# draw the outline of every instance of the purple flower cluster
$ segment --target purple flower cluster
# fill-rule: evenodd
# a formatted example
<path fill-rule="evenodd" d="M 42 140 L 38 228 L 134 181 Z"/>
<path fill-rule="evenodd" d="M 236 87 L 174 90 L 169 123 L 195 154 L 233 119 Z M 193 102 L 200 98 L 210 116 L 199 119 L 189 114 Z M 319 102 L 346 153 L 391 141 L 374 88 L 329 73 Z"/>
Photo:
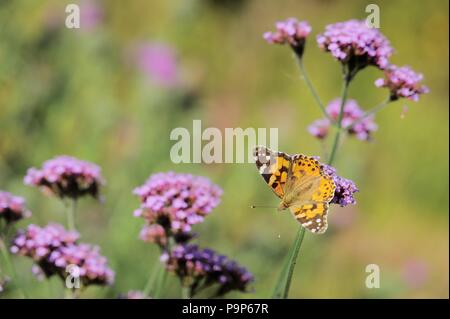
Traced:
<path fill-rule="evenodd" d="M 10 250 L 14 253 L 18 253 L 30 257 L 34 260 L 37 261 L 49 255 L 53 251 L 58 249 L 63 246 L 67 246 L 75 243 L 79 238 L 79 234 L 74 231 L 66 231 L 62 225 L 51 223 L 44 227 L 40 227 L 31 223 L 24 232 L 22 229 L 17 235 Z"/>
<path fill-rule="evenodd" d="M 168 243 L 168 238 L 165 231 L 164 227 L 159 224 L 153 224 L 151 225 L 147 225 L 143 227 L 140 233 L 140 239 L 144 241 L 149 242 L 155 243 L 162 247 L 165 247 Z"/>
<path fill-rule="evenodd" d="M 45 227 L 41 227 L 31 224 L 24 230 L 19 231 L 14 239 L 10 250 L 12 253 L 30 257 L 37 264 L 44 275 L 48 277 L 56 274 L 64 279 L 68 274 L 66 267 L 73 265 L 77 266 L 77 275 L 84 286 L 95 284 L 103 285 L 110 284 L 114 281 L 114 272 L 108 267 L 106 258 L 100 255 L 98 247 L 83 243 L 78 243 L 79 233 L 72 231 L 66 231 L 62 225 L 56 224 L 49 224 Z"/>
<path fill-rule="evenodd" d="M 385 69 L 388 65 L 390 55 L 394 52 L 387 38 L 377 29 L 368 27 L 365 21 L 353 20 L 346 21 L 328 25 L 323 33 L 317 36 L 317 41 L 320 48 L 330 53 L 338 60 L 344 64 L 348 64 L 350 69 L 359 70 L 369 65 L 373 65 L 381 69 Z"/>
<path fill-rule="evenodd" d="M 376 130 L 377 126 L 374 121 L 374 116 L 372 115 L 364 117 L 365 113 L 359 106 L 355 100 L 350 99 L 345 102 L 343 113 L 342 124 L 342 128 L 347 129 L 347 132 L 351 135 L 355 135 L 360 140 L 370 140 L 372 132 Z M 328 135 L 330 124 L 330 120 L 326 119 L 319 119 L 312 123 L 308 128 L 309 133 L 317 138 L 322 139 Z M 339 98 L 330 102 L 326 109 L 327 114 L 332 121 L 337 121 L 339 116 L 341 101 Z"/>
<path fill-rule="evenodd" d="M 375 81 L 375 85 L 378 87 L 387 87 L 390 91 L 390 98 L 392 101 L 396 100 L 400 98 L 406 98 L 414 101 L 418 101 L 421 94 L 425 94 L 429 92 L 428 88 L 420 83 L 423 79 L 423 75 L 415 72 L 408 66 L 399 67 L 392 65 L 386 69 L 385 74 L 385 78 L 380 78 Z"/>
<path fill-rule="evenodd" d="M 338 176 L 335 168 L 326 164 L 322 164 L 322 168 L 326 174 L 333 178 L 336 188 L 335 193 L 331 203 L 338 204 L 342 207 L 352 204 L 357 203 L 353 196 L 353 194 L 359 191 L 354 182 L 348 179 Z"/>
<path fill-rule="evenodd" d="M 166 173 L 158 173 L 153 175 L 147 180 L 145 184 L 135 189 L 133 193 L 140 197 L 141 201 L 141 207 L 135 211 L 134 215 L 143 218 L 147 221 L 147 225 L 141 233 L 141 238 L 161 245 L 167 243 L 168 237 L 172 236 L 176 239 L 189 239 L 192 237 L 191 230 L 192 225 L 202 222 L 207 215 L 219 204 L 222 191 L 219 187 L 210 182 L 207 178 L 185 174 L 179 174 L 172 172 Z"/>
<path fill-rule="evenodd" d="M 276 32 L 266 32 L 263 36 L 266 41 L 271 44 L 289 44 L 297 54 L 301 57 L 303 52 L 305 41 L 307 37 L 310 33 L 312 29 L 308 22 L 304 21 L 299 21 L 294 18 L 289 18 L 284 21 L 280 21 L 276 23 Z"/>
<path fill-rule="evenodd" d="M 101 7 L 99 2 L 91 0 L 83 0 L 80 4 L 80 16 L 81 26 L 80 31 L 91 31 L 95 29 L 103 21 L 104 15 L 103 8 Z"/>
<path fill-rule="evenodd" d="M 253 280 L 253 276 L 244 268 L 209 249 L 200 250 L 196 245 L 188 244 L 189 240 L 197 235 L 191 231 L 192 225 L 202 222 L 205 216 L 209 214 L 219 203 L 223 191 L 206 178 L 198 176 L 168 172 L 151 175 L 145 184 L 135 189 L 134 193 L 141 198 L 141 207 L 135 211 L 135 216 L 144 217 L 146 224 L 141 231 L 140 238 L 145 241 L 156 243 L 162 250 L 161 261 L 165 263 L 167 270 L 176 274 L 184 286 L 189 288 L 191 297 L 201 290 L 214 284 L 219 284 L 214 296 L 220 296 L 232 290 L 246 291 L 247 285 Z M 169 244 L 173 239 L 174 245 Z"/>
<path fill-rule="evenodd" d="M 27 173 L 24 179 L 25 184 L 40 187 L 44 192 L 58 196 L 62 198 L 67 197 L 75 199 L 85 195 L 90 195 L 95 198 L 99 198 L 99 192 L 100 186 L 104 184 L 104 180 L 101 175 L 101 169 L 95 164 L 68 156 L 59 156 L 44 162 L 42 169 L 30 168 Z"/>
<path fill-rule="evenodd" d="M 235 261 L 229 260 L 226 256 L 220 255 L 210 249 L 200 249 L 195 245 L 186 244 L 184 245 L 179 245 L 173 248 L 170 254 L 166 253 L 162 255 L 161 259 L 166 263 L 167 270 L 176 274 L 180 279 L 183 285 L 190 287 L 190 293 L 192 297 L 201 290 L 217 283 L 218 287 L 215 296 L 221 296 L 233 290 L 236 290 L 244 292 L 248 291 L 248 286 L 254 279 L 252 274 L 245 268 L 239 265 Z"/>
<path fill-rule="evenodd" d="M 27 218 L 31 216 L 31 212 L 26 208 L 25 204 L 25 200 L 21 197 L 15 196 L 8 192 L 0 191 L 0 220 L 3 219 L 5 220 L 7 224 L 17 221 L 23 218 Z"/>
<path fill-rule="evenodd" d="M 135 58 L 137 66 L 150 80 L 154 84 L 161 87 L 169 88 L 177 86 L 179 81 L 179 74 L 178 65 L 175 53 L 172 48 L 164 44 L 154 43 L 144 43 L 137 48 Z"/>
<path fill-rule="evenodd" d="M 330 126 L 330 122 L 328 119 L 324 118 L 325 119 L 320 119 L 316 120 L 312 123 L 310 125 L 308 128 L 309 133 L 315 137 L 321 139 L 325 139 L 328 135 Z"/>
<path fill-rule="evenodd" d="M 403 264 L 402 271 L 402 277 L 405 283 L 412 289 L 418 289 L 426 283 L 430 276 L 429 271 L 429 267 L 424 260 L 411 259 L 407 261 Z"/>

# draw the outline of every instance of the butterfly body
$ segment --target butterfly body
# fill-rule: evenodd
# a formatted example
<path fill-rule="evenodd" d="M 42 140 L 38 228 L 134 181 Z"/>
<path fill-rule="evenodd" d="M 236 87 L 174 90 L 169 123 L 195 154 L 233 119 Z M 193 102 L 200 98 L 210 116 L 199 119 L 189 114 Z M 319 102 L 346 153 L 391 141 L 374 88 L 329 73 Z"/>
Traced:
<path fill-rule="evenodd" d="M 325 174 L 319 162 L 314 158 L 299 154 L 291 156 L 282 152 L 275 152 L 263 146 L 257 146 L 254 151 L 255 161 L 261 175 L 274 192 L 281 200 L 277 210 L 282 210 L 289 209 L 294 216 L 305 228 L 314 233 L 324 233 L 327 228 L 327 215 L 330 202 L 334 196 L 335 186 L 334 182 L 331 177 Z"/>

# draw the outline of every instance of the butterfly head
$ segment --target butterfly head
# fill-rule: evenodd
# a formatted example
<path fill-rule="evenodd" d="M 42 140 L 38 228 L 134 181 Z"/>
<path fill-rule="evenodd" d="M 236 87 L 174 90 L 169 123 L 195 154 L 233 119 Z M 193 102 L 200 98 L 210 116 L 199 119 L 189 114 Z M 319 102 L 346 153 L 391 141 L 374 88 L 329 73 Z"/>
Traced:
<path fill-rule="evenodd" d="M 288 208 L 289 206 L 289 204 L 283 199 L 280 203 L 278 207 L 277 208 L 278 211 L 280 212 Z"/>

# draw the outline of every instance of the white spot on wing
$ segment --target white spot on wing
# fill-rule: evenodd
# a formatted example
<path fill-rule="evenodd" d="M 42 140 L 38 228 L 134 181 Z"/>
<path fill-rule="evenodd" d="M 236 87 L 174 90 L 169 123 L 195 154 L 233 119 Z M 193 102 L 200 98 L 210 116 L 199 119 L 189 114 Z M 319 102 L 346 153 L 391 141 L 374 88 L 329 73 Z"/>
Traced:
<path fill-rule="evenodd" d="M 264 164 L 260 167 L 259 171 L 261 175 L 262 174 L 266 173 L 267 166 L 268 165 Z"/>

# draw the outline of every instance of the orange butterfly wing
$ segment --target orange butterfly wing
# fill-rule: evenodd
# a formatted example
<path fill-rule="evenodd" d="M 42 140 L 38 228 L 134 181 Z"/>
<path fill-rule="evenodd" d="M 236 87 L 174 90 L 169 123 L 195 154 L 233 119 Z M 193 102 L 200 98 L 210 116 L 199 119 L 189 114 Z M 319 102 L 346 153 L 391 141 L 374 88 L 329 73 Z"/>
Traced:
<path fill-rule="evenodd" d="M 284 192 L 286 183 L 288 178 L 289 170 L 291 164 L 291 160 L 290 156 L 282 152 L 275 152 L 263 146 L 257 146 L 254 150 L 254 156 L 256 165 L 261 175 L 274 192 L 279 198 L 283 198 L 285 194 Z"/>

